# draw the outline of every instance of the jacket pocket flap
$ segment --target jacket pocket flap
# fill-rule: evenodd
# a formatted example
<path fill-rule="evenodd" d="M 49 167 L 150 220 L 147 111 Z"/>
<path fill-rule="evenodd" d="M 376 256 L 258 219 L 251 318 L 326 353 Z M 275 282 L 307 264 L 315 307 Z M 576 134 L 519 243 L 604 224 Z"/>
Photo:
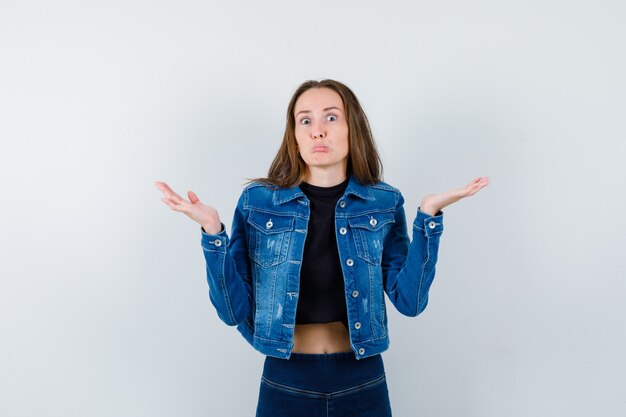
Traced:
<path fill-rule="evenodd" d="M 292 230 L 294 229 L 295 216 L 291 216 L 279 215 L 261 212 L 252 210 L 247 220 L 249 224 L 265 234 L 270 234 L 279 233 Z"/>
<path fill-rule="evenodd" d="M 389 212 L 384 212 L 380 213 L 374 213 L 363 215 L 356 216 L 348 218 L 348 222 L 351 228 L 360 228 L 369 230 L 376 231 L 380 229 L 385 225 L 389 223 L 394 223 L 395 221 L 393 213 Z"/>

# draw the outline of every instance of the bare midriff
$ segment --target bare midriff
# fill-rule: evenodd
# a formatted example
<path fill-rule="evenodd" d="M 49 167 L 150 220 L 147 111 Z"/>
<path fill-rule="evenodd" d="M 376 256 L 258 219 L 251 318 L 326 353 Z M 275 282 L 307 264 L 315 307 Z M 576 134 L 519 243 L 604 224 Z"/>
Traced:
<path fill-rule="evenodd" d="M 296 324 L 294 331 L 294 346 L 291 352 L 304 353 L 314 353 L 314 354 L 350 351 L 351 347 L 348 329 L 343 324 L 340 320 L 335 322 L 325 323 Z"/>

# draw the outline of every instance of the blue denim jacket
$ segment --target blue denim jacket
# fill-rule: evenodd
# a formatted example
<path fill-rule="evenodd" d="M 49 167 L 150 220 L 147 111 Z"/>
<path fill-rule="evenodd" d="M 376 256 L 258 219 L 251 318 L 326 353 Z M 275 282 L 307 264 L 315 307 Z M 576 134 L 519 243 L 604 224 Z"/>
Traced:
<path fill-rule="evenodd" d="M 298 186 L 287 188 L 270 188 L 258 183 L 250 183 L 243 189 L 234 214 L 230 238 L 222 222 L 222 232 L 208 235 L 201 227 L 201 243 L 205 258 L 210 300 L 222 322 L 235 327 L 253 347 L 263 354 L 289 360 L 292 349 L 299 288 L 299 277 L 310 212 L 309 200 Z M 343 196 L 338 199 L 335 211 L 335 231 L 343 275 L 351 345 L 357 360 L 386 351 L 389 346 L 385 294 L 401 314 L 413 317 L 421 313 L 428 303 L 428 293 L 434 278 L 440 238 L 443 228 L 443 211 L 431 216 L 418 209 L 413 225 L 413 241 L 409 240 L 402 195 L 399 190 L 384 182 L 364 186 L 352 174 Z"/>

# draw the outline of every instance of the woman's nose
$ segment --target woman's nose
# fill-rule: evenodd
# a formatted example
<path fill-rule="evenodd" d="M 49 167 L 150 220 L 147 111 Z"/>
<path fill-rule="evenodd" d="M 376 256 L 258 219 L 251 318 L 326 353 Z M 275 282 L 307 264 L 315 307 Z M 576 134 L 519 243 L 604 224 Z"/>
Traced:
<path fill-rule="evenodd" d="M 312 132 L 312 137 L 315 139 L 321 138 L 325 137 L 325 128 L 323 124 L 319 123 L 318 123 L 313 127 Z"/>

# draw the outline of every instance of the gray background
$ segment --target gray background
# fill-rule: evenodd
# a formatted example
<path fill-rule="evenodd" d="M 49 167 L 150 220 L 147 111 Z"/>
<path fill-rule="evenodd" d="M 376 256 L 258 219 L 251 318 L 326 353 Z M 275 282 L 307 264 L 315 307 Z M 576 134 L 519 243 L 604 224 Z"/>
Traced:
<path fill-rule="evenodd" d="M 0 338 L 0 416 L 253 416 L 264 356 L 253 350 L 236 330 L 221 323 L 209 301 L 198 224 L 164 205 L 153 181 L 163 180 L 184 196 L 189 189 L 218 209 L 229 230 L 235 204 L 245 178 L 265 175 L 281 140 L 287 103 L 297 84 L 307 79 L 335 78 L 353 88 L 367 112 L 385 164 L 385 180 L 401 189 L 405 197 L 408 221 L 412 221 L 422 196 L 462 186 L 478 176 L 489 175 L 492 183 L 476 195 L 446 208 L 436 277 L 427 310 L 415 319 L 401 316 L 388 301 L 391 345 L 384 355 L 394 416 L 626 416 L 624 307 L 626 151 L 624 55 L 626 7 L 621 1 L 448 1 L 444 2 L 284 1 L 257 2 L 159 1 L 3 1 L 0 5 Z"/>

